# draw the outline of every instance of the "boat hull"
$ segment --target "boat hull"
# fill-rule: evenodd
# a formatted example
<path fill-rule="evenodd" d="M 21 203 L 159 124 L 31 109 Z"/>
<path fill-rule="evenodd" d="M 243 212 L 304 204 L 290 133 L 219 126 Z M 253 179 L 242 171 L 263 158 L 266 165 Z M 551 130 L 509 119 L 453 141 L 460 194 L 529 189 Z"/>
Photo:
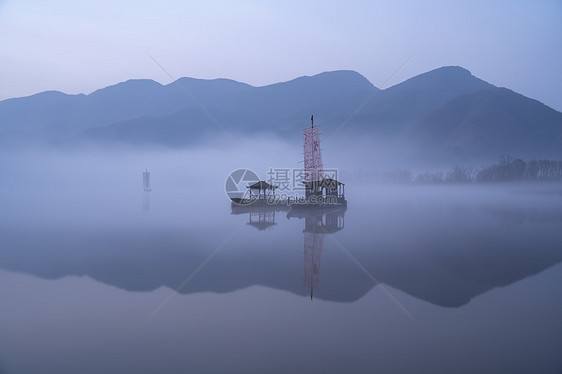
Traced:
<path fill-rule="evenodd" d="M 347 207 L 347 202 L 344 198 L 339 198 L 336 200 L 324 200 L 316 198 L 314 199 L 308 199 L 304 197 L 297 197 L 299 198 L 277 199 L 272 198 L 270 199 L 258 199 L 236 198 L 231 198 L 232 206 L 241 206 L 268 207 L 285 206 L 297 209 L 301 208 L 305 209 L 316 208 L 339 207 Z"/>

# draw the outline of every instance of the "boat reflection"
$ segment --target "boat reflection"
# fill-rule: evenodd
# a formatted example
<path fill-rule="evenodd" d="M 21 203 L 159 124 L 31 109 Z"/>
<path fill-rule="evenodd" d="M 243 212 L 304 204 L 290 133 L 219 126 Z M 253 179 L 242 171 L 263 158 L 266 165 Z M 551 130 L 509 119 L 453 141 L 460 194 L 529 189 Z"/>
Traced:
<path fill-rule="evenodd" d="M 336 232 L 344 228 L 344 219 L 346 208 L 344 207 L 337 209 L 328 211 L 315 209 L 291 209 L 287 214 L 288 218 L 305 218 L 304 237 L 304 257 L 303 282 L 310 290 L 310 298 L 313 299 L 314 291 L 319 285 L 319 275 L 321 255 L 324 244 L 325 235 Z"/>
<path fill-rule="evenodd" d="M 304 251 L 303 282 L 310 290 L 310 298 L 313 299 L 315 289 L 319 288 L 319 278 L 321 255 L 323 249 L 325 235 L 334 233 L 343 229 L 346 207 L 342 207 L 323 209 L 315 208 L 276 206 L 239 206 L 233 205 L 231 213 L 236 215 L 243 214 L 248 214 L 248 220 L 247 224 L 261 231 L 265 230 L 277 224 L 276 220 L 276 212 L 281 211 L 287 211 L 286 217 L 289 219 L 293 218 L 304 219 Z"/>
<path fill-rule="evenodd" d="M 248 220 L 247 225 L 251 226 L 261 231 L 263 231 L 273 226 L 277 225 L 276 218 L 276 212 L 290 210 L 286 205 L 273 206 L 235 205 L 233 204 L 231 208 L 231 214 L 237 215 L 248 214 Z"/>

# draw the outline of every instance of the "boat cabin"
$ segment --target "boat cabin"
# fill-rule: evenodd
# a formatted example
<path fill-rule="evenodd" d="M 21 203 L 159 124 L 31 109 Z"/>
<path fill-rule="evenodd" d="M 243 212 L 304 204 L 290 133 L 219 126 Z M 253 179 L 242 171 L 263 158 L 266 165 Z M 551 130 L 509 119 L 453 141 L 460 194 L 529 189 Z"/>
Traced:
<path fill-rule="evenodd" d="M 305 186 L 305 195 L 308 200 L 311 197 L 322 197 L 328 200 L 336 200 L 332 202 L 340 202 L 345 201 L 345 184 L 341 182 L 331 178 L 325 178 L 320 180 L 314 181 L 304 181 L 303 183 Z"/>
<path fill-rule="evenodd" d="M 265 181 L 260 181 L 248 186 L 250 199 L 266 199 L 271 196 L 275 194 L 275 189 L 278 187 Z M 254 192 L 254 194 L 251 193 Z"/>

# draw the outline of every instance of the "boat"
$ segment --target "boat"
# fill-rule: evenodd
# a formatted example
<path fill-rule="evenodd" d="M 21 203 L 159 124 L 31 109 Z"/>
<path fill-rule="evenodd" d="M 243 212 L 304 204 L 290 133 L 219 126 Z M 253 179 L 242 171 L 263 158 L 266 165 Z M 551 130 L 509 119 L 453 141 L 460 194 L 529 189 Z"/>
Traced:
<path fill-rule="evenodd" d="M 295 209 L 308 208 L 344 207 L 348 205 L 345 196 L 345 184 L 337 180 L 332 173 L 327 172 L 323 165 L 320 145 L 319 126 L 314 127 L 314 117 L 311 115 L 311 127 L 303 129 L 304 167 L 304 176 L 302 183 L 304 190 L 304 195 L 282 196 L 275 192 L 279 187 L 265 181 L 259 180 L 246 186 L 247 190 L 243 197 L 231 196 L 232 205 L 243 206 L 270 206 L 285 205 Z M 335 171 L 331 169 L 327 171 Z"/>

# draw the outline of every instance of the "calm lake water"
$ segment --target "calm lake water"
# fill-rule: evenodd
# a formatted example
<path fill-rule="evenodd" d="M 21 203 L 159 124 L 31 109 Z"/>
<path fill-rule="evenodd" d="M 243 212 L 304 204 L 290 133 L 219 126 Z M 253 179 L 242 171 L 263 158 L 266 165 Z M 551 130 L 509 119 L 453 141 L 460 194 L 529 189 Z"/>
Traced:
<path fill-rule="evenodd" d="M 202 195 L 201 187 L 116 191 L 109 188 L 82 188 L 60 191 L 55 188 L 25 190 L 3 187 L 0 223 L 0 373 L 363 373 L 384 372 L 407 373 L 562 373 L 562 185 L 524 185 L 428 187 L 363 185 L 345 187 L 350 206 L 344 211 L 304 212 L 232 210 L 226 195 L 218 189 Z"/>

